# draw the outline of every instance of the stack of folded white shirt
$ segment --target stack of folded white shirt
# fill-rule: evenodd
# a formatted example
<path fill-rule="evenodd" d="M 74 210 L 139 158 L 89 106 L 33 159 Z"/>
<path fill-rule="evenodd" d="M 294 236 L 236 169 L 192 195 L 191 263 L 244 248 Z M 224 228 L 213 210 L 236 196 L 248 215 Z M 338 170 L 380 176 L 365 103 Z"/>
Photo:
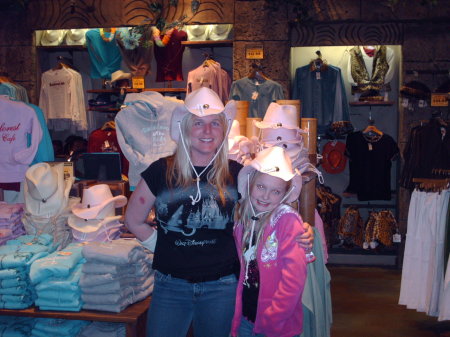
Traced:
<path fill-rule="evenodd" d="M 87 262 L 83 266 L 80 282 L 83 304 L 83 309 L 98 310 L 112 312 L 120 312 L 128 306 L 145 298 L 153 292 L 154 272 L 151 266 L 153 259 L 153 254 L 146 249 L 135 240 L 120 239 L 109 242 L 91 242 L 83 247 L 83 255 Z"/>

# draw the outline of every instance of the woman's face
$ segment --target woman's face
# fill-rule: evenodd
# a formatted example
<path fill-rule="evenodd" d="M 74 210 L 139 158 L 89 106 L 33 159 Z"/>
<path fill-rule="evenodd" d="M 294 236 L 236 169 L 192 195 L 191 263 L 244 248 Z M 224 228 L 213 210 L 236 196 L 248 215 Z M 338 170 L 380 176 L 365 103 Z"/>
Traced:
<path fill-rule="evenodd" d="M 192 126 L 189 131 L 190 141 L 191 144 L 190 149 L 191 158 L 194 164 L 200 166 L 207 165 L 224 139 L 224 128 L 223 123 L 219 115 L 215 113 L 215 115 L 200 117 L 195 116 L 192 122 Z"/>
<path fill-rule="evenodd" d="M 278 206 L 285 195 L 287 191 L 288 183 L 280 178 L 272 176 L 268 174 L 262 173 L 257 173 L 257 174 L 250 189 L 250 200 L 257 213 L 267 211 L 271 211 Z"/>

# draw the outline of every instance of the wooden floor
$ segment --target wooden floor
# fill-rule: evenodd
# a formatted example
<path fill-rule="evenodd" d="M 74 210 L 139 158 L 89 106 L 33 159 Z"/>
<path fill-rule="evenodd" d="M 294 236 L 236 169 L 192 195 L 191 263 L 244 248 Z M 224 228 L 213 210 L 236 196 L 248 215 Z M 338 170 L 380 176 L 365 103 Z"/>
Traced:
<path fill-rule="evenodd" d="M 401 270 L 373 267 L 354 267 L 328 266 L 331 276 L 331 290 L 333 310 L 333 323 L 330 337 L 450 337 L 450 321 L 438 322 L 436 318 L 408 309 L 404 306 L 397 305 L 400 291 Z"/>

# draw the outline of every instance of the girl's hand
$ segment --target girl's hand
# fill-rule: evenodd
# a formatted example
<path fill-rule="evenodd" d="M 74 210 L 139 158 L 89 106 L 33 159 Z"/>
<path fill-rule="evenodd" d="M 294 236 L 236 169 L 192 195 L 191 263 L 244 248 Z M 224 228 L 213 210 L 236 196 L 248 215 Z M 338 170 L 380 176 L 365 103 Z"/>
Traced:
<path fill-rule="evenodd" d="M 313 247 L 314 239 L 314 234 L 312 226 L 309 223 L 305 222 L 303 224 L 304 229 L 304 233 L 300 235 L 295 238 L 296 241 L 299 245 L 301 247 L 307 251 L 311 251 Z"/>

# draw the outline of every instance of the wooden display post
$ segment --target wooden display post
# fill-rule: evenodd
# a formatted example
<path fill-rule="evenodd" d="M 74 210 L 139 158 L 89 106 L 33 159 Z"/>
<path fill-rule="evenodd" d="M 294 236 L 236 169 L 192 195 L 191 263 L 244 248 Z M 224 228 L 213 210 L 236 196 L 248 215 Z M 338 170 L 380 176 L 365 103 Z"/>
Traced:
<path fill-rule="evenodd" d="M 255 122 L 259 122 L 263 119 L 256 117 L 247 117 L 246 120 L 246 131 L 245 136 L 250 139 L 250 138 L 254 136 L 259 138 L 260 131 L 259 127 L 258 129 L 254 123 Z"/>
<path fill-rule="evenodd" d="M 239 122 L 240 128 L 240 134 L 244 136 L 246 135 L 246 127 L 248 114 L 249 108 L 249 102 L 247 101 L 236 101 L 236 107 L 237 109 L 235 119 Z"/>
<path fill-rule="evenodd" d="M 304 177 L 308 180 L 306 184 L 304 184 L 300 195 L 300 213 L 303 220 L 313 226 L 315 225 L 316 192 L 316 176 L 312 173 L 307 173 Z M 308 131 L 303 135 L 304 145 L 308 150 L 309 157 L 311 164 L 316 165 L 317 163 L 317 118 L 301 118 L 301 128 Z"/>

